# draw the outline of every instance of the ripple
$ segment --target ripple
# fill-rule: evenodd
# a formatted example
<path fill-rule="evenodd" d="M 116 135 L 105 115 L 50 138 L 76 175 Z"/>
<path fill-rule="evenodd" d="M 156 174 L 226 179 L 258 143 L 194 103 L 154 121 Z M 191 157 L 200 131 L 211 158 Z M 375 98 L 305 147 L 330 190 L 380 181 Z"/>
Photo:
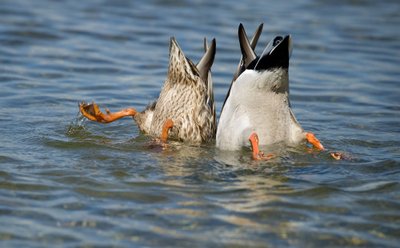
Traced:
<path fill-rule="evenodd" d="M 75 189 L 76 192 L 89 197 L 107 198 L 112 199 L 119 200 L 134 201 L 140 203 L 158 203 L 167 201 L 168 199 L 167 197 L 160 195 L 156 195 L 126 191 L 100 191 L 92 189 L 79 187 Z"/>
<path fill-rule="evenodd" d="M 0 95 L 0 217 L 4 225 L 0 226 L 0 243 L 6 247 L 80 246 L 119 247 L 178 247 L 185 246 L 216 247 L 232 246 L 255 247 L 311 247 L 330 246 L 397 247 L 399 242 L 399 143 L 398 57 L 396 53 L 400 47 L 398 3 L 394 1 L 339 1 L 315 1 L 277 2 L 272 5 L 265 2 L 193 1 L 96 1 L 0 0 L 0 81 L 2 88 Z M 237 26 L 241 21 L 250 35 L 260 22 L 267 23 L 255 51 L 259 52 L 275 34 L 292 33 L 295 46 L 290 69 L 291 104 L 295 113 L 305 130 L 313 131 L 329 150 L 323 152 L 311 151 L 304 145 L 293 147 L 275 145 L 264 149 L 280 155 L 275 159 L 267 162 L 253 161 L 247 148 L 239 152 L 225 153 L 215 149 L 214 143 L 196 147 L 170 141 L 167 150 L 154 145 L 151 137 L 142 134 L 129 118 L 106 125 L 85 121 L 78 113 L 77 103 L 83 100 L 96 102 L 114 111 L 130 105 L 141 109 L 158 97 L 167 73 L 169 37 L 176 36 L 186 56 L 197 62 L 203 53 L 202 38 L 217 38 L 217 53 L 212 71 L 218 116 L 240 55 L 240 49 L 237 38 Z M 337 162 L 329 157 L 330 150 L 341 150 L 350 158 Z M 284 18 L 289 13 L 303 13 Z"/>
<path fill-rule="evenodd" d="M 378 181 L 379 182 L 371 182 L 363 184 L 358 186 L 354 186 L 343 188 L 345 191 L 352 192 L 366 192 L 375 191 L 373 192 L 380 191 L 389 191 L 393 188 L 397 188 L 395 187 L 398 186 L 398 183 L 396 182 Z"/>
<path fill-rule="evenodd" d="M 0 189 L 7 190 L 26 191 L 36 191 L 40 192 L 53 189 L 53 187 L 49 185 L 33 184 L 29 183 L 15 182 L 11 182 L 4 181 L 0 182 Z"/>
<path fill-rule="evenodd" d="M 16 37 L 17 41 L 19 39 L 27 39 L 46 40 L 56 40 L 61 39 L 61 37 L 51 33 L 47 32 L 40 31 L 26 30 L 23 30 L 19 31 L 10 31 L 5 33 L 6 36 Z"/>

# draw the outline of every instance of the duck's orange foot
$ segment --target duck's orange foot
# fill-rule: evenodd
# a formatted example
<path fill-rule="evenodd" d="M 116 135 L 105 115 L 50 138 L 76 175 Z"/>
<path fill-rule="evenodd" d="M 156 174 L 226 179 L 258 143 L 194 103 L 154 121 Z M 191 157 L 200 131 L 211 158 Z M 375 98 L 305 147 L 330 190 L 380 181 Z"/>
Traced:
<path fill-rule="evenodd" d="M 306 135 L 306 140 L 311 144 L 317 149 L 320 150 L 324 150 L 324 148 L 320 141 L 316 138 L 314 134 L 310 132 L 307 132 Z"/>
<path fill-rule="evenodd" d="M 275 157 L 275 155 L 273 154 L 268 154 L 266 155 L 262 152 L 258 152 L 260 153 L 254 154 L 254 152 L 252 158 L 255 160 L 269 160 Z"/>
<path fill-rule="evenodd" d="M 350 155 L 349 157 L 349 155 L 342 152 L 331 152 L 328 154 L 332 156 L 331 157 L 337 160 L 350 160 L 352 159 Z"/>
<path fill-rule="evenodd" d="M 336 159 L 334 160 L 338 160 L 342 159 L 342 154 L 338 152 L 331 152 L 330 154 L 332 158 Z"/>
<path fill-rule="evenodd" d="M 164 123 L 162 128 L 162 132 L 160 138 L 156 138 L 151 141 L 148 145 L 148 149 L 149 148 L 152 150 L 160 152 L 163 151 L 167 150 L 169 147 L 167 141 L 170 129 L 172 129 L 174 125 L 173 121 L 171 119 L 167 119 Z"/>
<path fill-rule="evenodd" d="M 323 151 L 321 150 L 325 150 L 323 146 L 320 141 L 316 138 L 314 134 L 310 132 L 307 132 L 306 135 L 306 140 L 311 144 L 317 149 Z M 348 157 L 343 154 L 344 153 L 338 152 L 329 152 L 330 156 L 336 160 L 340 160 L 345 159 Z"/>
<path fill-rule="evenodd" d="M 251 144 L 252 148 L 252 158 L 255 160 L 267 160 L 271 159 L 275 157 L 276 156 L 272 154 L 268 154 L 266 155 L 261 151 L 259 149 L 259 142 L 258 135 L 254 132 L 249 136 L 249 140 Z"/>
<path fill-rule="evenodd" d="M 137 112 L 134 108 L 130 108 L 124 109 L 118 112 L 112 113 L 107 109 L 106 110 L 106 114 L 102 113 L 100 110 L 99 106 L 93 102 L 90 104 L 84 103 L 86 102 L 80 102 L 79 107 L 81 114 L 90 120 L 102 123 L 109 123 L 124 117 L 129 116 L 135 116 Z"/>

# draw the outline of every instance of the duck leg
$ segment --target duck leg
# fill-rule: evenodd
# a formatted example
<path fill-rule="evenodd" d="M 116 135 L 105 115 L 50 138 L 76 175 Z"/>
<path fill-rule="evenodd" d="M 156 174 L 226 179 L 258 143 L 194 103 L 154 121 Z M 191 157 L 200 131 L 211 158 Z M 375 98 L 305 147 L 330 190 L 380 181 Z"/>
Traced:
<path fill-rule="evenodd" d="M 252 156 L 254 160 L 268 160 L 274 157 L 274 155 L 272 154 L 265 155 L 262 151 L 259 150 L 259 142 L 258 135 L 254 132 L 253 131 L 249 137 L 249 140 L 251 144 L 252 148 Z"/>
<path fill-rule="evenodd" d="M 90 120 L 102 123 L 109 123 L 124 117 L 129 116 L 135 116 L 137 112 L 134 108 L 129 108 L 113 113 L 111 113 L 107 108 L 106 110 L 106 114 L 102 113 L 100 110 L 98 105 L 94 103 L 88 104 L 84 102 L 83 102 L 79 104 L 79 107 L 81 114 Z"/>
<path fill-rule="evenodd" d="M 324 150 L 325 150 L 323 146 L 320 141 L 316 138 L 314 134 L 310 132 L 307 132 L 306 135 L 306 140 L 311 144 L 317 149 L 321 151 Z M 344 158 L 343 154 L 340 152 L 330 152 L 331 157 L 335 159 L 336 160 L 340 160 Z"/>
<path fill-rule="evenodd" d="M 306 135 L 306 140 L 311 144 L 317 149 L 320 150 L 324 150 L 324 148 L 320 141 L 318 140 L 312 132 L 307 132 Z"/>
<path fill-rule="evenodd" d="M 167 119 L 164 123 L 162 130 L 161 139 L 162 142 L 166 142 L 168 138 L 168 135 L 169 131 L 174 125 L 173 121 L 171 119 Z"/>

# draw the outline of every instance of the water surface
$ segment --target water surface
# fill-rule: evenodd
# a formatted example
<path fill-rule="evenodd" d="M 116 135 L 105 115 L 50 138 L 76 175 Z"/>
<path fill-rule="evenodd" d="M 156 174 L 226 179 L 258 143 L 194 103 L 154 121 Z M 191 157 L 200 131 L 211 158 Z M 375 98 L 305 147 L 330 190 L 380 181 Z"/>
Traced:
<path fill-rule="evenodd" d="M 5 1 L 0 2 L 0 241 L 2 247 L 86 246 L 147 247 L 205 246 L 216 247 L 294 247 L 357 246 L 396 247 L 400 240 L 400 90 L 399 86 L 400 42 L 400 4 L 396 1 L 329 1 L 307 0 L 291 2 L 259 1 L 62 1 Z M 266 24 L 257 51 L 261 52 L 273 35 L 290 33 L 295 41 L 290 67 L 290 91 L 293 110 L 304 129 L 314 132 L 328 149 L 344 151 L 351 159 L 335 162 L 328 154 L 311 151 L 304 145 L 297 147 L 265 147 L 280 155 L 270 162 L 251 161 L 249 149 L 232 153 L 221 152 L 211 144 L 198 147 L 172 142 L 166 151 L 150 146 L 152 138 L 141 134 L 130 118 L 106 125 L 85 121 L 78 114 L 77 102 L 84 100 L 96 102 L 115 111 L 130 106 L 141 109 L 157 97 L 167 72 L 169 38 L 174 35 L 187 56 L 196 62 L 202 56 L 202 37 L 217 38 L 217 54 L 213 69 L 218 115 L 240 55 L 236 28 L 241 21 L 251 34 L 261 21 Z"/>

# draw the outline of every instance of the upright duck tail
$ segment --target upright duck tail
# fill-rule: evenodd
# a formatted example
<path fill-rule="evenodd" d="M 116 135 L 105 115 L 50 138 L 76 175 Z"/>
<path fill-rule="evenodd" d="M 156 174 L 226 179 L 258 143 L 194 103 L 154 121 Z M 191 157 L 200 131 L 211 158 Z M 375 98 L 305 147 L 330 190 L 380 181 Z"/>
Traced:
<path fill-rule="evenodd" d="M 216 50 L 216 41 L 214 38 L 211 42 L 211 44 L 209 47 L 206 38 L 204 38 L 204 47 L 205 53 L 196 66 L 199 71 L 200 76 L 202 80 L 206 83 L 207 89 L 207 97 L 206 101 L 210 108 L 213 116 L 213 132 L 215 135 L 216 129 L 216 111 L 214 99 L 213 83 L 212 79 L 211 70 L 212 65 L 214 61 Z"/>

